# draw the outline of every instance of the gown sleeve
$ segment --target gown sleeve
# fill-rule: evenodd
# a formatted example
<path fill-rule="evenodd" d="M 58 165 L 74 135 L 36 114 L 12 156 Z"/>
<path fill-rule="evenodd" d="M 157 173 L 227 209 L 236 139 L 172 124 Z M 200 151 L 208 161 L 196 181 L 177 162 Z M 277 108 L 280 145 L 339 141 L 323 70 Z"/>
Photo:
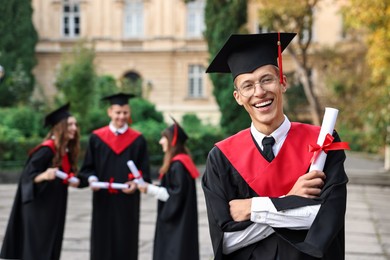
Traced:
<path fill-rule="evenodd" d="M 164 221 L 168 221 L 174 218 L 178 214 L 182 215 L 181 211 L 183 210 L 186 198 L 187 191 L 189 188 L 189 183 L 192 179 L 189 174 L 187 170 L 182 163 L 177 161 L 178 162 L 173 162 L 168 172 L 165 177 L 167 178 L 166 182 L 167 184 L 165 188 L 167 189 L 169 196 L 168 200 L 165 203 L 165 205 L 162 210 L 159 214 L 159 217 Z"/>
<path fill-rule="evenodd" d="M 83 164 L 78 174 L 78 178 L 79 176 L 81 180 L 80 186 L 84 187 L 88 185 L 88 178 L 93 175 L 97 176 L 96 175 L 95 169 L 94 154 L 94 139 L 97 138 L 94 134 L 92 134 L 89 140 L 87 149 L 86 150 L 84 159 Z"/>
<path fill-rule="evenodd" d="M 142 172 L 142 176 L 144 180 L 145 181 L 151 183 L 150 169 L 149 158 L 146 140 L 142 134 L 139 138 L 139 144 L 137 147 L 137 152 L 139 155 L 137 159 L 136 164 Z"/>
<path fill-rule="evenodd" d="M 54 154 L 50 148 L 45 146 L 42 146 L 30 156 L 26 164 L 21 176 L 21 193 L 22 203 L 27 203 L 31 201 L 43 191 L 47 187 L 47 182 L 34 183 L 34 178 L 39 174 L 43 172 L 51 165 Z"/>
<path fill-rule="evenodd" d="M 247 184 L 243 183 L 242 178 L 237 178 L 233 168 L 217 147 L 214 147 L 210 152 L 206 164 L 206 169 L 202 179 L 202 187 L 204 192 L 211 240 L 213 246 L 214 254 L 218 256 L 222 255 L 223 233 L 226 232 L 233 232 L 243 230 L 250 226 L 253 222 L 250 221 L 236 222 L 231 218 L 230 212 L 229 201 L 233 199 L 243 198 L 247 198 L 251 195 Z"/>

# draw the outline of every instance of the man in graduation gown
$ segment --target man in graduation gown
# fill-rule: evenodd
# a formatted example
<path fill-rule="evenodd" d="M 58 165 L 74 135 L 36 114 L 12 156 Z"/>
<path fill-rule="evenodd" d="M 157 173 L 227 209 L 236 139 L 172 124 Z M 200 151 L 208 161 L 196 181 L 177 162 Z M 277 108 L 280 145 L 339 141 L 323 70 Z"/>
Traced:
<path fill-rule="evenodd" d="M 320 131 L 320 127 L 288 121 L 283 111 L 283 95 L 287 89 L 287 80 L 281 69 L 281 53 L 294 37 L 295 33 L 267 33 L 269 34 L 232 35 L 211 63 L 206 72 L 232 73 L 234 80 L 234 88 L 233 95 L 237 103 L 245 108 L 252 120 L 250 127 L 216 144 L 209 154 L 202 182 L 207 208 L 209 224 L 215 259 L 276 259 L 280 260 L 307 259 L 344 259 L 344 225 L 346 205 L 346 186 L 348 179 L 344 170 L 345 153 L 341 150 L 329 151 L 323 171 L 315 170 L 308 172 L 313 158 L 313 152 L 309 152 L 309 147 L 315 145 Z M 334 142 L 340 142 L 335 131 L 328 139 Z"/>
<path fill-rule="evenodd" d="M 146 141 L 142 134 L 130 128 L 127 123 L 130 119 L 130 107 L 127 101 L 134 95 L 119 93 L 102 99 L 109 101 L 108 115 L 111 120 L 110 124 L 94 131 L 91 135 L 83 164 L 79 176 L 90 183 L 96 181 L 114 183 L 129 183 L 129 188 L 121 190 L 107 189 L 99 189 L 93 188 L 93 201 L 90 258 L 94 260 L 131 259 L 138 259 L 138 245 L 140 205 L 140 194 L 134 182 L 128 182 L 130 171 L 127 165 L 127 161 L 132 160 L 143 175 L 144 180 L 150 183 L 149 161 Z"/>

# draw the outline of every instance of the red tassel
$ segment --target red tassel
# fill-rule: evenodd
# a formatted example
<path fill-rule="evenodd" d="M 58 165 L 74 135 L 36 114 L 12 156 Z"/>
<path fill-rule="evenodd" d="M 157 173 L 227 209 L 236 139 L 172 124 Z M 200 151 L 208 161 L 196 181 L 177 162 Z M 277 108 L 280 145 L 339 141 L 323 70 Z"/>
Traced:
<path fill-rule="evenodd" d="M 282 54 L 281 45 L 280 36 L 280 32 L 278 32 L 278 43 L 277 41 L 278 49 L 278 58 L 279 66 L 280 80 L 280 84 L 283 84 L 283 76 L 282 59 Z"/>
<path fill-rule="evenodd" d="M 174 125 L 174 129 L 173 138 L 171 144 L 172 148 L 173 147 L 176 145 L 178 132 L 178 127 L 176 123 Z"/>

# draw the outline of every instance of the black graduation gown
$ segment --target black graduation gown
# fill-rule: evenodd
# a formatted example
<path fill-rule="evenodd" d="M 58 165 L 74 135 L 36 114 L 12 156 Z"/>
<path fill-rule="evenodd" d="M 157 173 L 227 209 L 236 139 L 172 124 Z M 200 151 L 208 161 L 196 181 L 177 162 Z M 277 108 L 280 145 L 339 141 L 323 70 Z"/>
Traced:
<path fill-rule="evenodd" d="M 93 260 L 119 260 L 123 259 L 130 260 L 137 259 L 138 255 L 140 197 L 139 190 L 132 194 L 125 194 L 119 190 L 116 194 L 111 193 L 106 189 L 101 189 L 93 193 L 93 199 L 90 258 Z M 142 172 L 144 180 L 150 183 L 149 163 L 146 141 L 141 134 L 118 154 L 113 151 L 100 137 L 93 133 L 90 138 L 83 165 L 78 176 L 86 182 L 89 176 L 94 175 L 98 177 L 99 181 L 108 182 L 110 178 L 114 178 L 113 182 L 124 183 L 128 181 L 128 175 L 130 171 L 126 163 L 129 160 L 133 160 L 138 169 Z"/>
<path fill-rule="evenodd" d="M 153 260 L 180 260 L 184 259 L 191 260 L 199 260 L 198 230 L 198 218 L 197 207 L 196 186 L 195 181 L 191 176 L 183 164 L 179 161 L 173 161 L 168 172 L 164 175 L 161 181 L 161 186 L 166 188 L 170 196 L 166 202 L 158 201 L 158 211 L 155 234 Z"/>
<path fill-rule="evenodd" d="M 64 230 L 67 202 L 67 185 L 63 184 L 62 180 L 58 178 L 52 181 L 46 181 L 39 183 L 32 182 L 36 176 L 52 166 L 52 161 L 54 153 L 48 146 L 42 146 L 33 153 L 29 158 L 21 175 L 5 236 L 4 238 L 0 257 L 5 259 L 42 260 L 55 260 L 60 258 L 61 249 Z"/>
<path fill-rule="evenodd" d="M 317 216 L 309 230 L 292 230 L 285 228 L 274 228 L 275 233 L 265 239 L 236 251 L 228 255 L 222 253 L 223 232 L 229 232 L 242 230 L 251 225 L 252 221 L 237 222 L 233 221 L 230 215 L 228 201 L 235 199 L 241 199 L 259 196 L 245 181 L 217 146 L 210 151 L 207 161 L 205 173 L 202 180 L 202 186 L 205 195 L 209 224 L 215 259 L 274 259 L 277 253 L 280 260 L 309 259 L 344 259 L 344 227 L 346 204 L 346 184 L 348 180 L 344 170 L 345 153 L 341 150 L 328 152 L 327 159 L 324 167 L 324 171 L 327 177 L 319 199 L 308 199 L 297 196 L 288 196 L 281 198 L 270 198 L 278 211 L 309 205 L 322 204 Z M 335 141 L 339 141 L 339 137 L 334 133 Z M 317 140 L 313 140 L 314 145 Z"/>

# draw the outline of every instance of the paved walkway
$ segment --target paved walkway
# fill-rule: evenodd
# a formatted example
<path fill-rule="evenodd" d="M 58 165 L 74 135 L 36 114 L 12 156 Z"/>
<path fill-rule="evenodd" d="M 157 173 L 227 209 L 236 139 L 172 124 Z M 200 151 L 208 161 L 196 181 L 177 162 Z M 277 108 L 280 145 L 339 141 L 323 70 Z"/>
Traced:
<path fill-rule="evenodd" d="M 345 165 L 351 181 L 348 187 L 348 201 L 346 219 L 346 260 L 390 260 L 390 184 L 390 173 L 382 171 L 383 162 L 357 154 L 351 154 L 348 158 Z M 89 242 L 91 203 L 91 192 L 87 189 L 80 190 L 71 188 L 69 191 L 68 212 L 61 260 L 89 260 Z M 156 212 L 156 202 L 154 198 L 149 196 L 142 196 L 140 236 L 139 247 L 139 260 L 151 260 Z M 212 250 L 209 236 L 207 219 L 203 193 L 198 181 L 199 240 L 201 260 L 207 260 L 212 259 Z M 2 242 L 16 188 L 16 184 L 0 184 L 0 247 Z"/>

